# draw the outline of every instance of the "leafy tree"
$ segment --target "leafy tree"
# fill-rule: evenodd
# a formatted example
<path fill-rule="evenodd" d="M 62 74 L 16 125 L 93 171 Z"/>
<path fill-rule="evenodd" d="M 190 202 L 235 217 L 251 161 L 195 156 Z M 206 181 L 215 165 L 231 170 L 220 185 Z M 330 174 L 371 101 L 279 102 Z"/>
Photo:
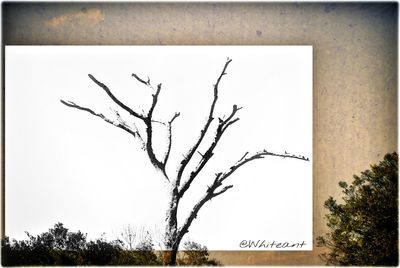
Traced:
<path fill-rule="evenodd" d="M 7 237 L 3 240 L 2 251 L 2 261 L 3 265 L 60 265 L 64 264 L 69 265 L 79 264 L 82 260 L 79 251 L 85 250 L 86 242 L 86 235 L 79 231 L 75 233 L 71 232 L 60 223 L 55 223 L 54 228 L 50 228 L 49 231 L 36 236 L 34 236 L 26 232 L 28 239 L 19 241 L 13 239 L 11 243 Z"/>
<path fill-rule="evenodd" d="M 336 200 L 331 197 L 325 202 L 325 208 L 329 209 L 329 213 L 326 217 L 328 221 L 327 225 L 331 231 L 324 237 L 321 236 L 317 238 L 317 245 L 326 247 L 331 250 L 321 255 L 327 264 L 340 265 L 398 265 L 398 155 L 395 151 L 394 153 L 385 155 L 384 160 L 377 165 L 371 165 L 371 170 L 362 171 L 360 176 L 353 175 L 354 180 L 350 186 L 345 182 L 341 181 L 339 185 L 343 190 L 343 204 L 339 204 Z"/>

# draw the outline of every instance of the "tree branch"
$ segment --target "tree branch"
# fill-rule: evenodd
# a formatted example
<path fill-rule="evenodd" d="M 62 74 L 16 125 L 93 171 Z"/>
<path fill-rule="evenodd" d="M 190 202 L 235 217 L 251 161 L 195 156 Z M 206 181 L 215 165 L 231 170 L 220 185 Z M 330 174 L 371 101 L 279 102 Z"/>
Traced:
<path fill-rule="evenodd" d="M 309 159 L 302 156 L 298 156 L 286 153 L 284 154 L 278 154 L 270 152 L 264 150 L 257 153 L 250 157 L 245 157 L 249 154 L 246 152 L 242 158 L 234 165 L 230 168 L 228 172 L 224 173 L 221 172 L 216 174 L 216 177 L 213 182 L 208 188 L 205 195 L 196 203 L 185 222 L 179 230 L 178 235 L 176 241 L 179 244 L 184 235 L 189 231 L 189 228 L 193 220 L 196 218 L 199 211 L 204 204 L 211 199 L 224 193 L 228 190 L 234 186 L 230 185 L 223 187 L 220 191 L 215 191 L 222 185 L 223 181 L 231 175 L 235 171 L 240 167 L 249 162 L 257 159 L 261 159 L 267 156 L 274 156 L 286 158 L 292 158 L 301 160 L 305 161 L 309 161 Z"/>
<path fill-rule="evenodd" d="M 166 125 L 166 123 L 159 120 L 156 120 L 152 119 L 151 122 L 154 123 L 163 124 L 161 125 Z"/>
<path fill-rule="evenodd" d="M 69 107 L 78 109 L 79 110 L 85 111 L 104 120 L 104 121 L 113 125 L 117 127 L 122 129 L 137 138 L 142 139 L 137 131 L 133 131 L 130 127 L 126 125 L 126 123 L 122 121 L 118 122 L 113 121 L 110 119 L 106 118 L 103 114 L 94 112 L 94 111 L 88 108 L 78 105 L 71 101 L 68 101 L 60 100 L 60 102 Z"/>
<path fill-rule="evenodd" d="M 223 120 L 219 118 L 219 124 L 216 131 L 214 139 L 210 146 L 204 154 L 199 154 L 202 156 L 201 157 L 200 161 L 195 169 L 190 174 L 188 179 L 183 185 L 180 191 L 179 192 L 180 196 L 183 196 L 184 194 L 189 188 L 191 184 L 196 177 L 207 163 L 212 157 L 214 155 L 213 150 L 214 150 L 223 134 L 228 127 L 239 120 L 239 118 L 233 119 L 234 120 L 231 119 L 235 116 L 236 112 L 240 110 L 242 108 L 238 108 L 237 105 L 233 105 L 233 109 L 229 117 L 225 120 Z"/>
<path fill-rule="evenodd" d="M 175 119 L 180 116 L 180 115 L 179 111 L 177 114 L 176 112 L 170 121 L 169 121 L 167 126 L 168 128 L 168 146 L 165 154 L 163 164 L 164 162 L 164 166 L 166 166 L 170 153 L 172 145 L 172 124 Z"/>
<path fill-rule="evenodd" d="M 198 139 L 194 145 L 188 152 L 184 158 L 181 162 L 179 167 L 178 170 L 177 178 L 175 183 L 177 187 L 179 186 L 183 172 L 185 168 L 191 159 L 193 155 L 196 151 L 203 139 L 213 119 L 213 115 L 215 107 L 218 97 L 218 87 L 221 80 L 224 75 L 226 75 L 226 70 L 229 64 L 232 60 L 228 58 L 221 73 L 217 80 L 216 84 L 214 86 L 214 96 L 213 101 L 211 105 L 210 110 L 208 117 L 208 118 L 200 133 L 200 135 Z"/>
<path fill-rule="evenodd" d="M 89 73 L 89 77 L 99 86 L 105 91 L 112 100 L 122 108 L 132 115 L 140 119 L 144 122 L 146 126 L 146 130 L 147 138 L 145 145 L 147 153 L 151 162 L 155 167 L 159 169 L 165 174 L 165 168 L 163 164 L 157 159 L 154 153 L 152 146 L 152 115 L 154 110 L 157 103 L 158 96 L 160 92 L 161 88 L 161 84 L 158 85 L 156 93 L 153 95 L 153 100 L 147 116 L 140 115 L 124 104 L 115 97 L 107 86 L 100 82 L 94 77 Z M 146 82 L 137 76 L 133 74 L 134 77 L 139 81 L 151 87 L 150 83 L 150 79 Z M 166 176 L 166 177 L 168 181 L 168 177 Z"/>
<path fill-rule="evenodd" d="M 148 86 L 150 86 L 150 79 L 149 77 L 147 81 L 146 81 L 137 76 L 136 74 L 132 73 L 132 76 L 138 80 L 140 82 Z"/>
<path fill-rule="evenodd" d="M 225 121 L 226 122 L 228 122 L 235 116 L 236 112 L 242 109 L 242 107 L 238 107 L 235 103 L 232 108 L 232 111 L 230 115 Z M 236 119 L 236 121 L 238 120 L 240 119 Z"/>
<path fill-rule="evenodd" d="M 152 145 L 152 118 L 155 107 L 157 103 L 159 92 L 160 94 L 161 88 L 161 84 L 158 84 L 157 88 L 156 93 L 151 96 L 153 96 L 153 100 L 151 106 L 147 115 L 144 120 L 144 122 L 146 125 L 146 131 L 147 137 L 146 146 L 149 158 L 154 166 L 163 172 L 168 181 L 169 181 L 168 177 L 165 170 L 165 166 L 162 162 L 158 160 L 154 152 Z"/>
<path fill-rule="evenodd" d="M 219 192 L 215 192 L 213 195 L 213 197 L 215 197 L 225 192 L 229 189 L 233 187 L 233 185 L 230 185 L 226 186 L 221 190 Z"/>
<path fill-rule="evenodd" d="M 189 231 L 189 228 L 194 219 L 197 218 L 197 215 L 202 206 L 208 201 L 212 198 L 208 192 L 207 192 L 205 196 L 202 197 L 198 203 L 196 203 L 189 215 L 189 216 L 185 221 L 181 228 L 179 230 L 175 241 L 174 242 L 174 246 L 177 247 L 185 234 Z"/>
<path fill-rule="evenodd" d="M 152 124 L 153 122 L 160 123 L 164 124 L 164 123 L 157 121 L 153 119 L 153 113 L 156 106 L 161 89 L 161 84 L 158 84 L 155 94 L 152 94 L 152 102 L 149 110 L 146 116 L 142 116 L 141 120 L 142 119 L 146 126 L 146 133 L 147 139 L 145 145 L 148 156 L 152 164 L 164 174 L 166 179 L 169 181 L 165 168 L 165 164 L 159 160 L 157 158 L 154 152 L 152 141 L 152 137 L 153 131 Z M 146 81 L 142 79 L 138 76 L 132 72 L 132 76 L 140 82 L 146 85 L 152 89 L 154 89 L 150 82 L 150 78 Z"/>
<path fill-rule="evenodd" d="M 158 100 L 158 97 L 160 93 L 162 84 L 161 83 L 157 85 L 157 89 L 155 93 L 155 94 L 152 95 L 153 99 L 152 103 L 147 116 L 148 118 L 152 118 L 152 115 Z"/>
<path fill-rule="evenodd" d="M 93 76 L 90 74 L 89 73 L 88 77 L 104 90 L 111 99 L 118 105 L 126 111 L 133 116 L 138 118 L 142 120 L 146 119 L 145 118 L 144 116 L 137 113 L 127 106 L 120 101 L 115 97 L 107 86 L 100 82 Z"/>
<path fill-rule="evenodd" d="M 138 138 L 142 145 L 141 149 L 142 148 L 144 150 L 146 149 L 146 145 L 137 128 L 135 123 L 132 123 L 133 126 L 135 130 L 133 131 L 136 133 L 136 137 Z M 123 120 L 122 119 L 119 113 L 117 113 L 119 112 L 111 108 L 110 109 L 116 114 L 118 122 L 120 122 L 122 124 L 126 125 L 126 122 Z"/>
<path fill-rule="evenodd" d="M 169 181 L 168 177 L 165 170 L 165 164 L 158 160 L 154 152 L 152 145 L 152 122 L 156 120 L 152 119 L 153 114 L 161 89 L 161 84 L 158 85 L 155 94 L 152 95 L 153 99 L 152 100 L 151 106 L 146 116 L 137 113 L 120 101 L 111 91 L 106 85 L 98 81 L 93 75 L 89 74 L 89 78 L 105 91 L 110 98 L 119 106 L 133 116 L 140 119 L 145 123 L 146 127 L 146 133 L 147 137 L 146 142 L 144 142 L 138 131 L 134 131 L 128 127 L 124 121 L 120 118 L 119 113 L 115 111 L 118 119 L 119 123 L 113 121 L 104 117 L 104 115 L 96 113 L 88 108 L 82 107 L 72 102 L 66 102 L 61 100 L 62 103 L 70 107 L 71 107 L 86 111 L 96 116 L 101 118 L 107 122 L 116 126 L 128 132 L 141 140 L 143 147 L 147 152 L 149 158 L 152 164 L 157 168 L 162 171 L 165 176 L 165 178 Z M 132 74 L 139 82 L 143 83 L 153 89 L 150 83 L 150 78 L 147 82 L 140 78 L 136 75 Z"/>
<path fill-rule="evenodd" d="M 286 158 L 291 158 L 305 161 L 309 161 L 309 159 L 304 156 L 291 154 L 286 152 L 283 154 L 270 152 L 265 149 L 259 152 L 258 152 L 252 156 L 246 158 L 247 152 L 245 154 L 236 164 L 232 166 L 228 172 L 222 174 L 220 179 L 219 179 L 221 183 L 235 171 L 240 167 L 249 162 L 258 159 L 262 159 L 266 156 L 272 156 Z"/>

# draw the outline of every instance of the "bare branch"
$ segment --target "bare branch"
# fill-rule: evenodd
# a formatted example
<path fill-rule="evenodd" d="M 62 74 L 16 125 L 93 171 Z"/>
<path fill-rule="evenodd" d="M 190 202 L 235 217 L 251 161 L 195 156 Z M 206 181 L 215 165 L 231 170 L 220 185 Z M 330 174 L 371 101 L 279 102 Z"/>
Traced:
<path fill-rule="evenodd" d="M 137 138 L 138 138 L 142 145 L 141 147 L 144 151 L 146 149 L 146 145 L 137 128 L 135 123 L 132 123 L 133 127 L 133 130 L 131 131 L 135 132 Z M 123 120 L 118 112 L 119 111 L 113 110 L 115 109 L 109 108 L 116 114 L 117 118 L 118 122 L 119 122 L 124 125 L 127 125 L 125 121 Z"/>
<path fill-rule="evenodd" d="M 154 152 L 152 141 L 152 137 L 153 131 L 152 124 L 153 122 L 160 123 L 165 125 L 165 123 L 158 121 L 153 119 L 153 113 L 156 106 L 161 89 L 161 84 L 158 84 L 156 92 L 152 96 L 152 103 L 148 112 L 146 116 L 142 118 L 146 126 L 146 134 L 147 138 L 145 146 L 147 150 L 148 155 L 151 162 L 155 167 L 162 171 L 168 181 L 169 181 L 165 168 L 165 164 L 159 160 L 157 158 Z M 132 72 L 132 76 L 138 80 L 140 82 L 153 89 L 152 85 L 150 83 L 150 78 L 146 81 L 142 79 L 138 76 Z"/>
<path fill-rule="evenodd" d="M 104 121 L 124 130 L 135 137 L 141 138 L 138 132 L 131 129 L 127 126 L 125 122 L 121 121 L 122 122 L 117 122 L 113 121 L 110 119 L 106 118 L 103 114 L 94 112 L 94 111 L 88 108 L 78 105 L 71 101 L 68 101 L 60 100 L 60 102 L 69 107 L 78 109 L 79 110 L 85 111 L 104 120 Z"/>
<path fill-rule="evenodd" d="M 225 192 L 229 189 L 233 187 L 233 185 L 230 185 L 226 186 L 221 190 L 219 192 L 215 192 L 213 195 L 213 197 L 215 197 Z"/>
<path fill-rule="evenodd" d="M 152 123 L 153 119 L 152 118 L 155 107 L 157 103 L 159 92 L 160 94 L 161 88 L 161 84 L 157 85 L 157 89 L 156 93 L 152 95 L 153 97 L 152 103 L 148 113 L 144 120 L 143 120 L 146 126 L 146 135 L 147 133 L 146 147 L 149 158 L 152 164 L 157 168 L 162 171 L 165 176 L 165 177 L 169 182 L 169 179 L 166 173 L 165 166 L 160 160 L 158 160 L 154 152 L 152 141 Z"/>
<path fill-rule="evenodd" d="M 226 122 L 228 122 L 235 116 L 236 112 L 242 109 L 242 107 L 238 107 L 235 103 L 232 108 L 232 111 L 230 115 L 225 121 Z"/>
<path fill-rule="evenodd" d="M 114 96 L 108 87 L 102 83 L 97 80 L 93 75 L 89 74 L 88 77 L 104 90 L 111 99 L 118 105 L 130 114 L 140 119 L 146 124 L 146 129 L 147 139 L 145 144 L 143 140 L 139 134 L 139 137 L 145 148 L 148 154 L 149 158 L 151 162 L 155 167 L 159 169 L 165 174 L 165 167 L 156 157 L 153 150 L 152 145 L 152 120 L 153 122 L 152 115 L 154 110 L 157 103 L 158 96 L 160 92 L 161 88 L 161 84 L 158 85 L 156 93 L 153 96 L 153 100 L 147 116 L 140 115 L 124 104 Z M 138 135 L 138 132 L 134 132 L 125 125 L 127 124 L 119 123 L 117 126 L 128 131 L 132 134 Z M 132 74 L 137 80 L 151 87 L 150 82 L 149 78 L 147 82 L 141 79 L 136 75 Z M 92 111 L 94 115 L 101 117 L 105 120 L 101 114 L 97 114 Z M 84 109 L 89 112 L 90 109 L 81 107 L 79 108 Z M 111 120 L 106 121 L 115 125 Z M 169 180 L 167 176 L 165 177 Z"/>
<path fill-rule="evenodd" d="M 304 156 L 291 154 L 286 152 L 283 154 L 270 152 L 265 149 L 261 151 L 256 153 L 250 157 L 245 158 L 247 157 L 248 153 L 247 151 L 244 156 L 234 165 L 230 167 L 229 171 L 220 175 L 219 182 L 222 184 L 223 181 L 233 173 L 240 167 L 249 162 L 257 159 L 261 159 L 265 157 L 266 156 L 272 156 L 286 158 L 291 158 L 305 161 L 309 161 L 309 159 Z"/>
<path fill-rule="evenodd" d="M 88 77 L 104 90 L 111 99 L 118 105 L 130 114 L 142 120 L 146 119 L 145 118 L 144 116 L 137 113 L 130 108 L 124 104 L 114 96 L 108 87 L 102 83 L 98 81 L 95 77 L 90 74 L 89 73 Z"/>
<path fill-rule="evenodd" d="M 177 247 L 185 234 L 189 231 L 189 228 L 192 222 L 197 216 L 198 213 L 201 208 L 207 201 L 211 200 L 212 196 L 208 191 L 205 196 L 203 196 L 198 203 L 196 203 L 189 215 L 182 226 L 179 230 L 176 238 L 174 242 L 174 246 Z"/>
<path fill-rule="evenodd" d="M 169 122 L 169 124 L 172 124 L 175 119 L 180 116 L 180 113 L 178 112 L 176 113 L 175 113 L 173 117 Z"/>
<path fill-rule="evenodd" d="M 212 198 L 224 193 L 225 192 L 229 189 L 233 187 L 233 185 L 229 185 L 224 187 L 223 189 L 218 192 L 214 192 L 216 188 L 220 185 L 217 180 L 216 180 L 212 186 L 208 188 L 205 195 L 202 197 L 198 203 L 196 203 L 189 215 L 180 229 L 179 229 L 175 244 L 179 244 L 184 235 L 188 232 L 192 222 L 197 216 L 198 212 L 207 201 L 211 201 Z"/>
<path fill-rule="evenodd" d="M 151 121 L 152 123 L 156 123 L 164 125 L 166 125 L 166 123 L 161 121 L 152 119 Z"/>
<path fill-rule="evenodd" d="M 150 78 L 148 77 L 147 76 L 147 81 L 146 81 L 138 76 L 136 74 L 132 73 L 132 76 L 138 80 L 139 82 L 144 84 L 150 88 L 150 89 L 154 90 L 154 88 L 151 84 L 150 82 Z"/>
<path fill-rule="evenodd" d="M 150 79 L 149 77 L 147 81 L 146 81 L 137 76 L 136 74 L 132 73 L 132 76 L 138 80 L 140 82 L 148 86 L 150 85 Z"/>
<path fill-rule="evenodd" d="M 225 120 L 223 120 L 219 118 L 219 124 L 216 131 L 214 139 L 210 146 L 204 154 L 201 159 L 196 168 L 191 172 L 187 181 L 183 184 L 181 189 L 179 192 L 180 196 L 183 196 L 184 194 L 189 188 L 191 184 L 196 177 L 207 163 L 212 157 L 214 155 L 213 150 L 214 150 L 223 134 L 228 127 L 233 124 L 239 120 L 239 118 L 232 120 L 237 111 L 241 109 L 236 106 L 238 105 L 233 105 L 233 109 L 229 117 Z"/>
<path fill-rule="evenodd" d="M 215 107 L 218 97 L 218 87 L 221 80 L 224 75 L 226 75 L 226 70 L 229 64 L 232 60 L 228 58 L 220 75 L 217 80 L 216 84 L 214 86 L 214 96 L 213 101 L 211 105 L 210 110 L 208 117 L 208 118 L 200 133 L 200 135 L 198 139 L 192 148 L 187 153 L 185 158 L 181 161 L 180 166 L 178 169 L 178 173 L 176 182 L 176 186 L 179 186 L 183 172 L 185 168 L 191 159 L 193 155 L 196 151 L 203 139 L 213 119 L 213 115 Z"/>
<path fill-rule="evenodd" d="M 239 161 L 239 162 L 243 160 L 245 156 L 246 157 L 248 154 L 248 152 L 246 152 Z M 285 153 L 286 153 L 286 152 L 285 151 Z"/>
<path fill-rule="evenodd" d="M 175 119 L 180 116 L 180 113 L 178 111 L 177 114 L 176 112 L 170 121 L 169 121 L 167 126 L 168 128 L 168 146 L 165 154 L 163 164 L 164 162 L 164 166 L 166 166 L 170 153 L 172 145 L 172 124 Z"/>
<path fill-rule="evenodd" d="M 160 169 L 166 176 L 165 171 L 165 167 L 163 163 L 158 160 L 154 153 L 152 146 L 152 124 L 150 119 L 146 119 L 145 122 L 146 126 L 146 132 L 147 136 L 146 145 L 147 152 L 152 164 L 157 168 Z"/>
<path fill-rule="evenodd" d="M 147 117 L 151 118 L 156 105 L 158 100 L 158 96 L 161 90 L 161 84 L 158 84 L 157 88 L 156 93 L 151 96 L 153 96 L 153 100 L 147 116 Z"/>
<path fill-rule="evenodd" d="M 217 173 L 212 185 L 208 187 L 206 193 L 195 205 L 184 223 L 180 229 L 175 243 L 179 244 L 184 235 L 187 233 L 192 222 L 197 216 L 198 213 L 201 208 L 206 202 L 211 200 L 211 199 L 224 193 L 228 190 L 234 186 L 232 185 L 226 186 L 220 190 L 216 191 L 222 184 L 224 180 L 228 177 L 236 170 L 241 166 L 247 163 L 256 159 L 260 159 L 266 156 L 274 156 L 286 158 L 292 158 L 307 161 L 309 161 L 309 159 L 303 156 L 299 156 L 288 154 L 278 154 L 270 152 L 264 150 L 257 153 L 250 157 L 246 158 L 248 154 L 247 151 L 236 164 L 232 166 L 228 172 L 224 173 Z"/>
<path fill-rule="evenodd" d="M 146 126 L 146 130 L 147 138 L 144 148 L 145 148 L 148 154 L 150 160 L 152 164 L 163 172 L 167 180 L 169 180 L 165 172 L 165 167 L 156 157 L 153 150 L 152 145 L 152 120 L 153 122 L 152 115 L 154 110 L 157 103 L 158 96 L 160 92 L 161 88 L 161 84 L 158 85 L 156 93 L 153 96 L 153 100 L 147 116 L 141 115 L 137 113 L 123 103 L 115 97 L 107 86 L 97 80 L 93 75 L 89 74 L 90 79 L 103 89 L 112 100 L 118 105 L 130 114 L 140 119 L 144 122 Z M 149 78 L 147 82 L 141 79 L 137 75 L 133 74 L 131 75 L 137 79 L 137 80 L 151 87 L 150 82 Z M 144 143 L 142 138 L 140 137 L 141 141 Z"/>

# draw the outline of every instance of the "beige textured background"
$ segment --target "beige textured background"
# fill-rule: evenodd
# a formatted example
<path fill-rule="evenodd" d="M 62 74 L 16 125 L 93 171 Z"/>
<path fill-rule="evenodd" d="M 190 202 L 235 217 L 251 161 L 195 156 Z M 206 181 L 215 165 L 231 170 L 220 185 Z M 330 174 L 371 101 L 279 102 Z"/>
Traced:
<path fill-rule="evenodd" d="M 3 38 L 6 45 L 20 44 L 25 45 L 51 44 L 68 45 L 108 45 L 112 44 L 135 45 L 190 45 L 314 45 L 314 86 L 313 93 L 314 131 L 314 236 L 321 235 L 326 231 L 323 204 L 329 195 L 339 196 L 340 192 L 337 183 L 341 180 L 351 181 L 353 174 L 358 174 L 372 163 L 382 160 L 384 154 L 397 150 L 397 25 L 398 3 L 355 3 L 198 3 L 87 3 L 3 4 Z M 310 252 L 211 252 L 214 257 L 229 265 L 323 265 L 318 256 L 320 248 Z"/>

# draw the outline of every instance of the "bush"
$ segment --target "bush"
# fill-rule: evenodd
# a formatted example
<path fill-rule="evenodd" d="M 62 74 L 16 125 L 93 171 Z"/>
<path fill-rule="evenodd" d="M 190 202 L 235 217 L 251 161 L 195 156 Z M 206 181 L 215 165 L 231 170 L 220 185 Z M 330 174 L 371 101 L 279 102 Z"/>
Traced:
<path fill-rule="evenodd" d="M 377 165 L 371 165 L 371 170 L 367 170 L 361 173 L 361 176 L 353 175 L 354 179 L 351 185 L 343 181 L 338 184 L 343 190 L 343 204 L 339 204 L 336 200 L 331 197 L 325 202 L 325 207 L 330 211 L 326 217 L 328 221 L 327 225 L 331 231 L 324 237 L 321 236 L 317 238 L 317 246 L 327 247 L 330 251 L 321 255 L 327 264 L 340 265 L 385 265 L 398 266 L 398 157 L 397 153 L 393 153 L 385 155 L 384 160 Z"/>
<path fill-rule="evenodd" d="M 212 266 L 221 265 L 217 260 L 209 258 L 209 253 L 207 247 L 201 245 L 197 243 L 190 241 L 184 243 L 184 248 L 186 249 L 180 253 L 182 253 L 179 257 L 178 255 L 177 263 L 178 265 L 182 265 L 189 266 L 187 265 L 198 266 Z"/>
<path fill-rule="evenodd" d="M 64 227 L 62 223 L 57 223 L 49 231 L 35 237 L 27 233 L 28 239 L 19 241 L 15 240 L 10 241 L 7 236 L 2 242 L 2 266 L 51 265 L 146 265 L 159 264 L 157 258 L 152 249 L 152 244 L 145 245 L 143 249 L 135 251 L 129 251 L 122 249 L 122 241 L 116 240 L 109 242 L 102 238 L 92 241 L 87 241 L 86 235 L 81 232 L 70 232 Z"/>
<path fill-rule="evenodd" d="M 29 239 L 18 241 L 14 239 L 11 241 L 7 236 L 2 242 L 2 266 L 32 266 L 67 265 L 71 266 L 82 265 L 94 265 L 98 266 L 109 265 L 128 265 L 132 266 L 149 265 L 162 265 L 165 252 L 158 257 L 154 251 L 154 245 L 150 236 L 147 232 L 140 241 L 134 247 L 130 247 L 120 240 L 116 240 L 109 242 L 102 238 L 91 241 L 87 241 L 87 235 L 80 231 L 76 232 L 71 232 L 60 223 L 56 223 L 49 231 L 36 236 L 26 233 Z M 194 242 L 187 242 L 184 244 L 185 250 L 179 254 L 178 265 L 220 265 L 218 261 L 209 258 L 209 254 L 206 247 Z M 136 237 L 136 232 L 131 234 Z"/>

